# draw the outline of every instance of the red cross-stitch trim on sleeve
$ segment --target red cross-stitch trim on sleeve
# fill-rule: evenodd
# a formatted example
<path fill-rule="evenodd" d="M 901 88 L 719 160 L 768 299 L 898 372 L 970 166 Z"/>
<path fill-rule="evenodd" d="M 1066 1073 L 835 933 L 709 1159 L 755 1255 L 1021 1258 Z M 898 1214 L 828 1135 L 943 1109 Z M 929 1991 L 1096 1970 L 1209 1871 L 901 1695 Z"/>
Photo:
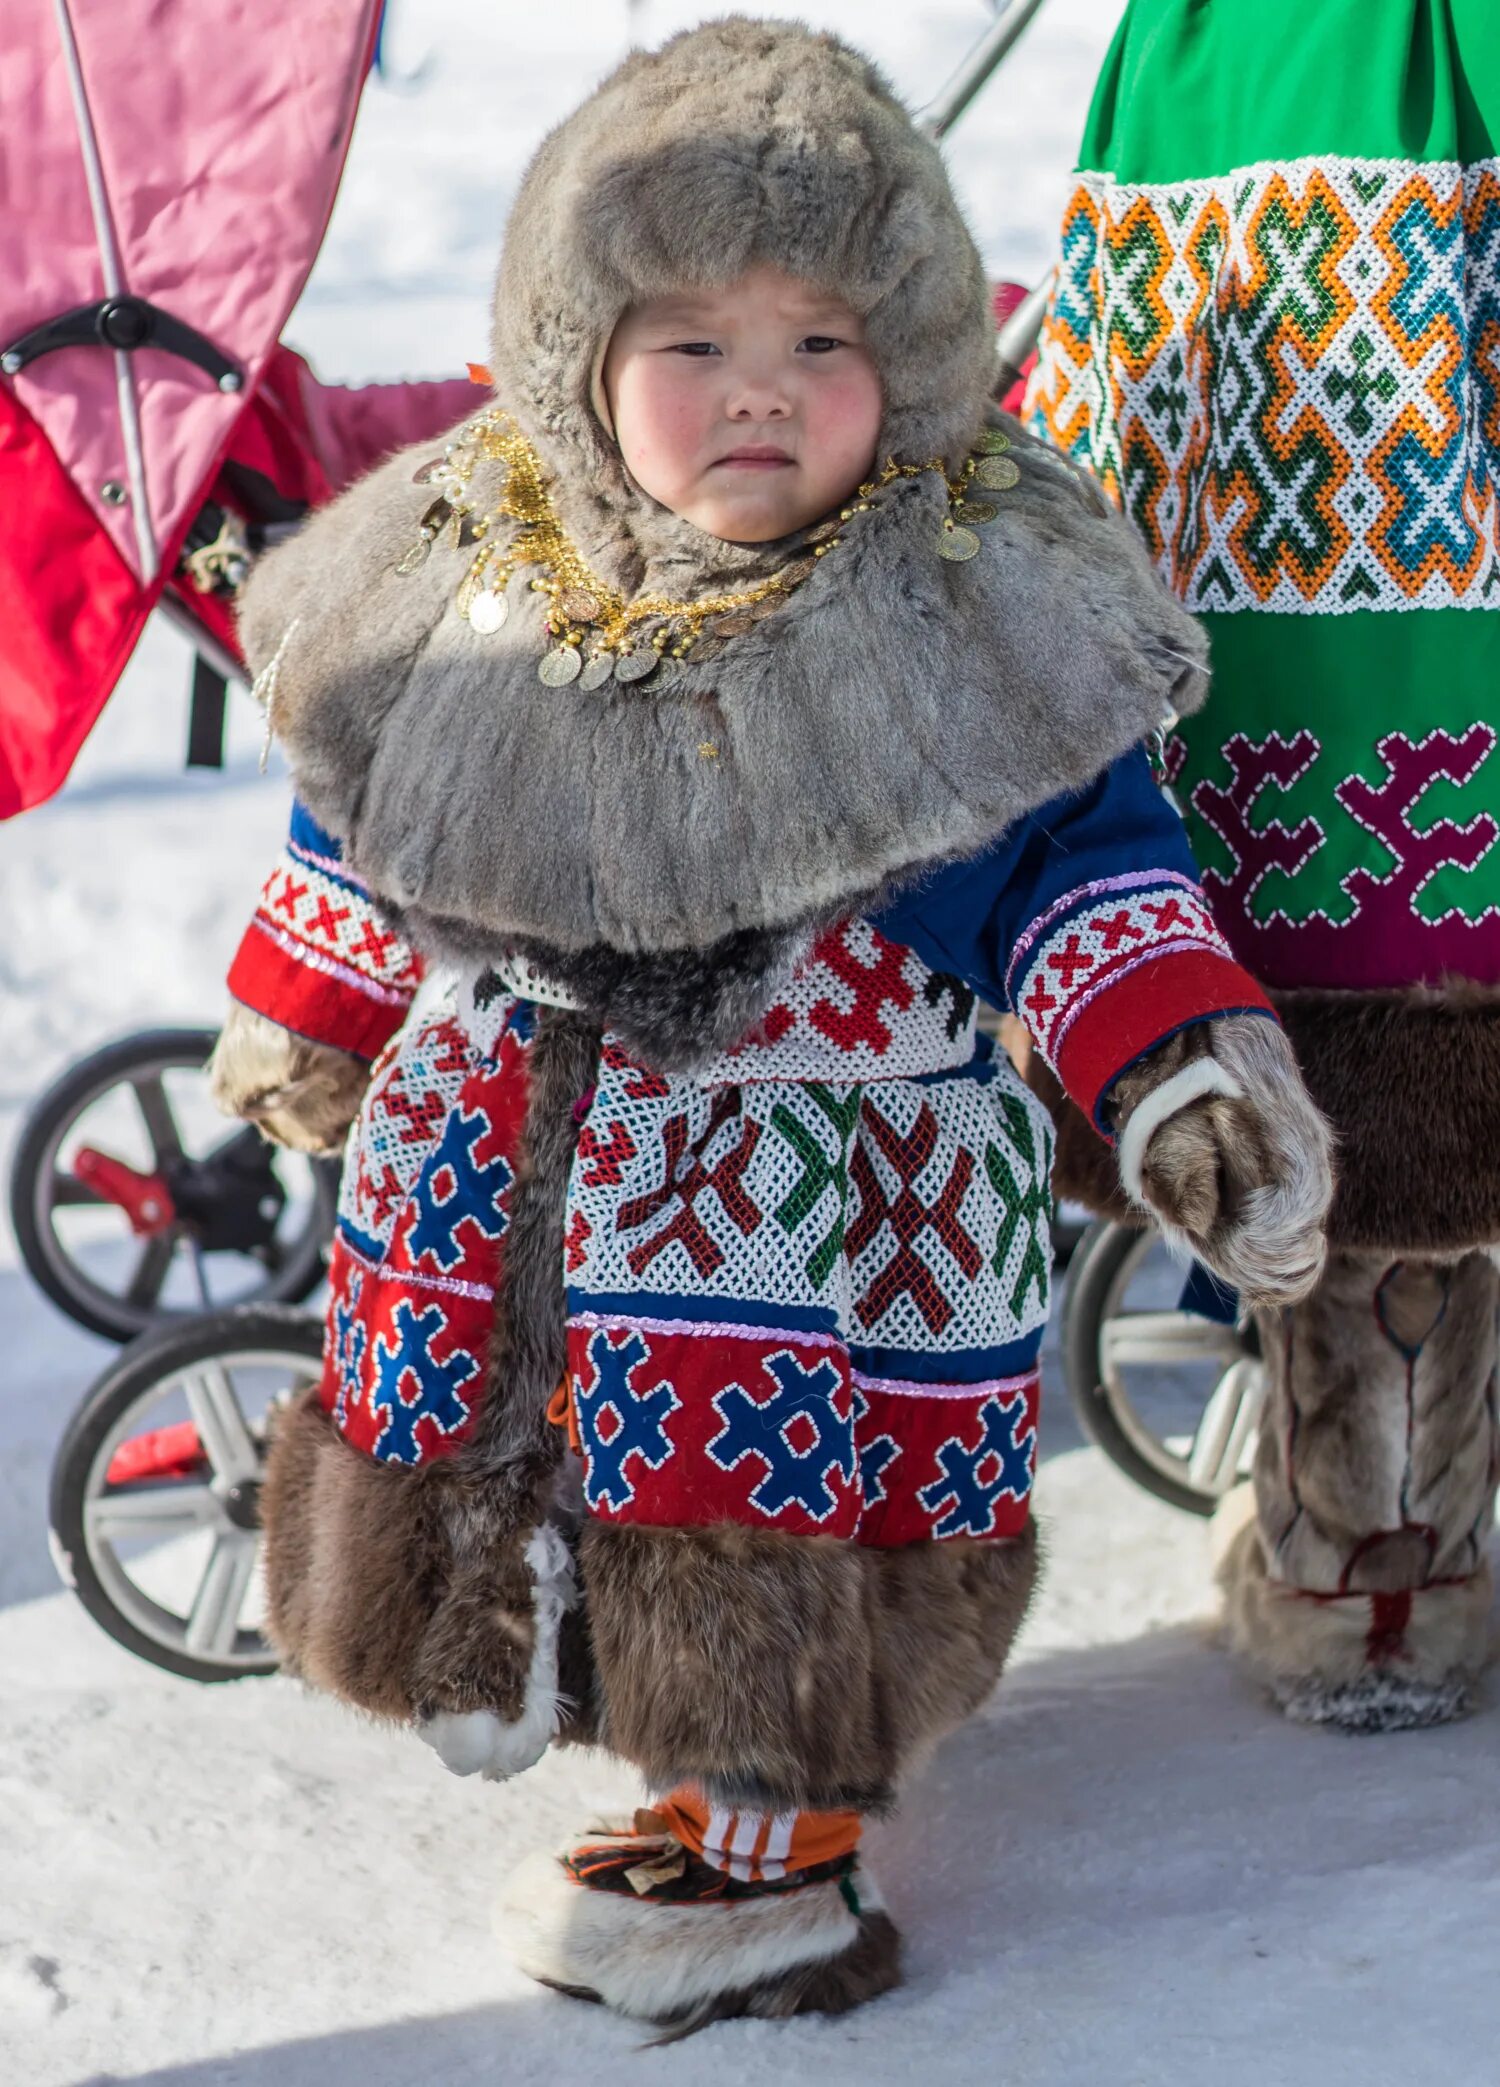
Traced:
<path fill-rule="evenodd" d="M 372 1059 L 401 1025 L 421 978 L 421 962 L 401 936 L 381 921 L 367 892 L 354 880 L 326 869 L 287 849 L 266 881 L 255 913 L 231 965 L 227 985 L 236 999 L 299 1035 Z"/>
<path fill-rule="evenodd" d="M 1233 959 L 1201 892 L 1189 879 L 1170 873 L 1144 872 L 1104 880 L 1069 891 L 1038 917 L 1018 940 L 1010 971 L 1012 1002 L 1068 1093 L 1104 1131 L 1098 1110 L 1111 1084 L 1128 1065 L 1187 1023 L 1233 1012 L 1272 1013 L 1263 990 Z"/>

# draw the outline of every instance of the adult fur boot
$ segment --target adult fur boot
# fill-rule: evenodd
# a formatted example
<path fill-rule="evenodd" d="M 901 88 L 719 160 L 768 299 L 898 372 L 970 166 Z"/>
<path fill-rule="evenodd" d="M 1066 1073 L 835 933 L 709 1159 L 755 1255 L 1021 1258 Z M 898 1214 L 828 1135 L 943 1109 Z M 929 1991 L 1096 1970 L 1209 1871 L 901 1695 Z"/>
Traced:
<path fill-rule="evenodd" d="M 1332 1255 L 1319 1288 L 1300 1306 L 1259 1316 L 1270 1384 L 1255 1468 L 1253 1519 L 1241 1493 L 1220 1509 L 1221 1565 L 1230 1641 L 1292 1719 L 1355 1732 L 1389 1731 L 1444 1722 L 1465 1713 L 1490 1646 L 1491 1577 L 1485 1554 L 1496 1489 L 1496 1314 L 1500 1275 L 1489 1256 L 1473 1254 L 1451 1261 L 1399 1261 L 1348 1253 Z"/>

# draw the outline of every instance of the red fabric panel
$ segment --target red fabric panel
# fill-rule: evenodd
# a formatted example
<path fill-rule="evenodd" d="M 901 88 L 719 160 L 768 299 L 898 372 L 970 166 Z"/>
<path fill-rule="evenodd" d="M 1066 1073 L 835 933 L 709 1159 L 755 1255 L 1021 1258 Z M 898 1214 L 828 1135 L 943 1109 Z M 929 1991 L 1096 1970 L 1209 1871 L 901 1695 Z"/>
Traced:
<path fill-rule="evenodd" d="M 349 984 L 347 980 L 309 962 L 302 962 L 277 945 L 255 920 L 250 923 L 233 960 L 226 981 L 231 997 L 295 1034 L 372 1061 L 405 1020 L 409 1002 L 394 994 L 382 1000 Z"/>
<path fill-rule="evenodd" d="M 1102 1133 L 1108 1135 L 1097 1114 L 1104 1095 L 1122 1071 L 1155 1046 L 1190 1023 L 1227 1013 L 1250 1012 L 1272 1015 L 1271 1004 L 1255 980 L 1228 957 L 1206 947 L 1162 954 L 1137 970 L 1131 971 L 1083 1008 L 1071 1022 L 1055 1067 L 1066 1091 Z"/>
<path fill-rule="evenodd" d="M 47 799 L 59 787 L 129 657 L 159 590 L 142 588 L 95 522 L 92 513 L 58 463 L 49 442 L 12 394 L 0 387 L 0 506 L 6 519 L 0 533 L 0 819 Z"/>

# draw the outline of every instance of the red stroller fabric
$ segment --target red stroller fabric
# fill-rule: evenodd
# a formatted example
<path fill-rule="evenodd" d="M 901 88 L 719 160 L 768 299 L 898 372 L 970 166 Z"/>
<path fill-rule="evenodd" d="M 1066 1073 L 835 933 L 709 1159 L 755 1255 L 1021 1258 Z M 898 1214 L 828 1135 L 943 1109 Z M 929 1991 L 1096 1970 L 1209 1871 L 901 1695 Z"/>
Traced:
<path fill-rule="evenodd" d="M 304 367 L 277 343 L 313 263 L 332 208 L 375 35 L 379 0 L 268 0 L 203 8 L 172 0 L 6 0 L 0 53 L 0 354 L 69 314 L 124 300 L 193 330 L 229 381 L 152 339 L 123 348 L 107 333 L 37 354 L 0 377 L 0 817 L 41 801 L 58 788 L 129 656 L 224 458 L 238 454 L 292 499 L 320 499 L 386 449 L 458 418 L 466 402 L 462 384 L 322 395 Z M 224 611 L 195 595 L 190 605 L 223 638 Z"/>

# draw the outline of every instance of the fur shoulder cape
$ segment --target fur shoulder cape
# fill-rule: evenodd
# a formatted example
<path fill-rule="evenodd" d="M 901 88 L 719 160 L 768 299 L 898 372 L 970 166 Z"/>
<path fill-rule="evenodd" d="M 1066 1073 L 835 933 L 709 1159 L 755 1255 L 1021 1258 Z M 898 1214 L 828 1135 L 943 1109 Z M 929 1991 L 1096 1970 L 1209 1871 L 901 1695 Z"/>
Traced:
<path fill-rule="evenodd" d="M 894 482 L 788 601 L 706 662 L 633 686 L 546 688 L 536 672 L 547 642 L 524 568 L 512 579 L 508 622 L 492 637 L 475 632 L 454 605 L 470 553 L 439 546 L 414 574 L 395 571 L 432 496 L 412 475 L 432 454 L 426 446 L 395 456 L 259 566 L 244 599 L 243 641 L 263 686 L 308 808 L 346 843 L 352 863 L 422 944 L 476 959 L 528 946 L 573 965 L 718 951 L 740 939 L 794 935 L 933 863 L 975 853 L 1045 801 L 1078 787 L 1172 716 L 1198 708 L 1206 686 L 1203 636 L 1157 582 L 1130 530 L 1062 460 L 1006 423 L 1021 474 L 970 562 L 949 564 L 936 551 L 947 495 L 938 474 Z"/>

